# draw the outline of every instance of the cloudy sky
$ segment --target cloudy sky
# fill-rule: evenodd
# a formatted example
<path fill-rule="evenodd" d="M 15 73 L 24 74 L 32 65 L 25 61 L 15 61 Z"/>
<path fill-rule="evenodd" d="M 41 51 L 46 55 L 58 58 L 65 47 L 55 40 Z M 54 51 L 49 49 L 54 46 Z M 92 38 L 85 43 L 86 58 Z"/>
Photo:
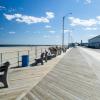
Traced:
<path fill-rule="evenodd" d="M 79 42 L 82 40 L 87 43 L 88 39 L 100 34 L 100 0 L 0 0 L 0 44 L 61 44 L 62 38 L 62 20 L 63 16 L 67 16 L 65 18 L 65 44 L 67 44 L 68 40 L 68 35 L 70 32 L 71 36 L 71 41 Z"/>

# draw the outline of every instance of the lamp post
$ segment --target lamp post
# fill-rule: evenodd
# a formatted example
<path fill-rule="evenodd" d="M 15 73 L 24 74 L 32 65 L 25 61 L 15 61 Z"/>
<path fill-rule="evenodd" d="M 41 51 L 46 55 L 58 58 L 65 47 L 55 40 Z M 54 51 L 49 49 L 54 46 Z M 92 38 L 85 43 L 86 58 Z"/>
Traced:
<path fill-rule="evenodd" d="M 65 17 L 70 14 L 73 14 L 71 13 L 67 13 L 64 17 L 63 15 L 62 26 L 62 49 L 64 46 L 64 32 L 65 28 L 64 30 L 65 22 Z"/>

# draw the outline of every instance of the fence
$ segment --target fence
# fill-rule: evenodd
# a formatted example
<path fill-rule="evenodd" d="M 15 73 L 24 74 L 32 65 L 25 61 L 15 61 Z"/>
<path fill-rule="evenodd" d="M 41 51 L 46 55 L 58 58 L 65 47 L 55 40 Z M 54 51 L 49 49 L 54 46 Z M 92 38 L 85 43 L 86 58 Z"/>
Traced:
<path fill-rule="evenodd" d="M 30 48 L 30 49 L 18 51 L 8 52 L 10 51 L 6 52 L 1 52 L 0 55 L 0 64 L 1 66 L 4 62 L 9 61 L 10 63 L 10 67 L 18 67 L 22 65 L 22 55 L 29 55 L 29 64 L 30 64 L 35 61 L 33 60 L 38 57 L 40 57 L 41 52 L 43 52 L 49 48 L 51 46 L 34 46 Z"/>

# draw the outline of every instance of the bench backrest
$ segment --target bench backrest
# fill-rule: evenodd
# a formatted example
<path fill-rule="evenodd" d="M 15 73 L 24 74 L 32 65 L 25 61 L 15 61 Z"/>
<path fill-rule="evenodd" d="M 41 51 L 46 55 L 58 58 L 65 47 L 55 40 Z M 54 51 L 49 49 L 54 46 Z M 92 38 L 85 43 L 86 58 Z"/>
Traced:
<path fill-rule="evenodd" d="M 5 62 L 3 66 L 0 67 L 0 72 L 4 72 L 3 76 L 4 74 L 6 77 L 8 69 L 8 68 L 10 64 L 9 62 Z"/>

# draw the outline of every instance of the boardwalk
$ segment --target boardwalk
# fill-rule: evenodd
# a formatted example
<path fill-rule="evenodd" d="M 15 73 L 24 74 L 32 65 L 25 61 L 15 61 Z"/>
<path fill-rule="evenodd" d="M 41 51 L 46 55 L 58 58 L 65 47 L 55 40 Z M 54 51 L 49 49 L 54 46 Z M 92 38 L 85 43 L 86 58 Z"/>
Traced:
<path fill-rule="evenodd" d="M 100 76 L 99 72 L 100 72 L 99 68 L 100 64 L 96 59 L 89 55 L 90 53 L 88 49 L 78 48 L 74 48 L 67 52 L 65 56 L 63 55 L 57 57 L 52 60 L 45 63 L 45 65 L 32 68 L 28 67 L 28 68 L 19 69 L 15 70 L 10 70 L 8 75 L 8 79 L 10 87 L 7 89 L 0 90 L 0 100 L 100 100 Z M 88 54 L 86 53 L 88 50 Z M 92 51 L 91 51 L 92 53 L 94 52 Z"/>
<path fill-rule="evenodd" d="M 0 100 L 14 100 L 19 97 L 23 95 L 33 87 L 41 80 L 42 80 L 43 77 L 51 70 L 52 70 L 53 67 L 61 60 L 64 55 L 63 53 L 62 55 L 55 58 L 49 61 L 43 65 L 42 66 L 40 65 L 41 66 L 31 67 L 24 68 L 14 69 L 9 69 L 8 77 L 9 87 L 10 88 L 4 89 L 0 89 Z"/>
<path fill-rule="evenodd" d="M 31 91 L 26 94 L 22 99 L 23 100 L 100 100 L 100 81 L 97 76 L 93 70 L 87 62 L 87 61 L 83 55 L 80 51 L 80 49 L 75 48 L 70 51 L 70 53 L 66 54 L 62 60 L 52 69 L 52 71 L 47 74 L 36 86 L 31 89 Z"/>

